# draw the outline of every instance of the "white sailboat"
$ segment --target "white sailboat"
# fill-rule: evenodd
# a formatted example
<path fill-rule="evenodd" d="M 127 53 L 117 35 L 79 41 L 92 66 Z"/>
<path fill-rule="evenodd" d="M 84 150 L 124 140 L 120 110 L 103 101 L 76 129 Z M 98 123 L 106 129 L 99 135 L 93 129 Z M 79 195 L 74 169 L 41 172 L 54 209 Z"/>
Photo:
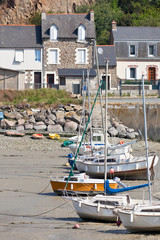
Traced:
<path fill-rule="evenodd" d="M 160 231 L 160 203 L 155 205 L 152 201 L 151 192 L 150 176 L 149 165 L 147 164 L 148 188 L 149 192 L 149 203 L 146 207 L 146 205 L 141 205 L 137 204 L 132 210 L 118 209 L 117 213 L 126 229 L 132 232 L 143 232 Z M 148 163 L 148 149 L 147 134 L 146 114 L 145 105 L 144 86 L 144 80 L 142 75 L 142 79 L 143 99 L 144 119 L 145 132 L 145 136 L 146 154 L 147 162 Z"/>
<path fill-rule="evenodd" d="M 114 211 L 117 207 L 119 208 L 132 209 L 134 205 L 138 203 L 141 204 L 148 204 L 148 201 L 138 200 L 137 199 L 131 200 L 130 196 L 127 194 L 122 194 L 120 195 L 96 195 L 95 197 L 91 198 L 71 198 L 74 207 L 76 211 L 79 216 L 80 217 L 84 219 L 101 220 L 105 221 L 114 222 L 118 219 Z M 108 187 L 108 191 L 112 193 L 117 192 L 121 192 L 131 190 L 136 188 L 145 187 L 146 185 L 137 186 L 131 187 L 127 187 L 125 186 L 121 183 L 119 178 L 113 179 L 116 181 L 125 188 L 119 189 L 114 189 L 110 188 L 109 183 L 107 179 L 107 174 L 104 175 L 105 190 L 105 192 Z M 105 153 L 107 152 L 107 122 L 105 122 Z M 106 160 L 107 160 L 107 154 L 105 154 L 106 158 L 105 156 L 105 161 L 103 161 L 103 167 L 105 164 L 105 168 L 106 170 L 108 164 Z"/>

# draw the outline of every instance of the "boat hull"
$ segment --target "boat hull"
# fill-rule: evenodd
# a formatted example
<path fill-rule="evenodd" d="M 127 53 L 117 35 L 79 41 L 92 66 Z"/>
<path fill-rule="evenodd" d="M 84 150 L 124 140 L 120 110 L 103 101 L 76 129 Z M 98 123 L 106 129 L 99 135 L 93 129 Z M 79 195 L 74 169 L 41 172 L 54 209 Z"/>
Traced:
<path fill-rule="evenodd" d="M 64 191 L 64 188 L 67 192 L 72 194 L 74 193 L 82 195 L 93 195 L 104 192 L 104 181 L 100 182 L 102 183 L 97 182 L 93 183 L 85 182 L 80 183 L 76 182 L 68 182 L 67 187 L 66 186 L 66 183 L 67 182 L 56 180 L 52 180 L 50 181 L 53 191 L 59 195 L 62 195 Z M 117 183 L 110 183 L 109 186 L 115 189 L 117 188 Z"/>
<path fill-rule="evenodd" d="M 126 161 L 108 162 L 107 165 L 107 176 L 109 177 L 113 176 L 112 177 L 116 176 L 121 178 L 122 179 L 147 179 L 147 162 L 145 156 L 143 159 L 141 156 L 141 159 L 135 158 L 131 160 L 129 159 L 124 160 Z M 84 161 L 78 160 L 80 161 L 76 161 L 76 166 L 79 172 L 85 172 L 91 177 L 100 178 L 104 178 L 104 163 L 95 163 Z M 158 156 L 150 156 L 149 159 L 149 168 L 152 170 L 154 166 L 155 167 L 158 162 Z M 110 173 L 110 169 L 114 170 L 112 174 Z"/>
<path fill-rule="evenodd" d="M 88 219 L 102 221 L 111 222 L 115 222 L 117 220 L 117 216 L 112 212 L 113 208 L 107 208 L 103 207 L 99 208 L 97 205 L 97 207 L 83 203 L 81 204 L 77 201 L 72 201 L 73 203 L 73 205 L 79 217 L 83 219 Z"/>
<path fill-rule="evenodd" d="M 122 223 L 125 227 L 125 228 L 131 232 L 150 232 L 155 231 L 160 232 L 160 211 L 159 214 L 153 213 L 150 215 L 140 213 L 136 213 L 133 215 L 127 212 L 120 211 L 118 214 L 122 222 Z"/>

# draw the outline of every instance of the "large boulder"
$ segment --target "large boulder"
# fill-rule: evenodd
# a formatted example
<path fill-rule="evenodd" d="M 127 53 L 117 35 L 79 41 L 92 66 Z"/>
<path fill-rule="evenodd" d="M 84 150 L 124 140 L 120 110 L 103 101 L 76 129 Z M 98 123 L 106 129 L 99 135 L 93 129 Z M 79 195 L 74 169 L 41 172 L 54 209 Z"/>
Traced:
<path fill-rule="evenodd" d="M 80 122 L 80 118 L 81 120 L 80 116 L 79 116 L 73 111 L 65 113 L 64 119 L 65 118 L 67 120 L 69 120 L 77 123 L 78 125 Z"/>
<path fill-rule="evenodd" d="M 16 121 L 12 120 L 2 119 L 5 121 L 2 122 L 3 126 L 6 126 L 6 128 L 10 128 L 15 127 L 16 123 Z"/>
<path fill-rule="evenodd" d="M 45 124 L 41 121 L 42 122 L 37 122 L 34 126 L 33 128 L 36 130 L 46 130 L 46 128 L 47 128 Z"/>
<path fill-rule="evenodd" d="M 25 126 L 25 130 L 32 130 L 33 128 L 33 124 L 29 123 L 25 123 L 24 128 Z"/>
<path fill-rule="evenodd" d="M 118 133 L 117 129 L 116 129 L 113 127 L 112 127 L 108 129 L 108 132 L 111 137 L 114 137 L 118 135 Z"/>
<path fill-rule="evenodd" d="M 78 126 L 78 124 L 76 122 L 68 120 L 66 120 L 64 126 L 64 131 L 69 132 L 76 131 Z"/>
<path fill-rule="evenodd" d="M 48 121 L 49 120 L 55 121 L 56 120 L 56 116 L 54 114 L 50 113 L 47 117 Z"/>
<path fill-rule="evenodd" d="M 9 112 L 4 114 L 5 118 L 8 119 L 19 120 L 17 119 L 23 118 L 22 114 L 18 113 L 20 112 L 15 111 L 13 112 Z"/>
<path fill-rule="evenodd" d="M 63 132 L 63 129 L 61 125 L 57 124 L 53 125 L 48 125 L 47 130 L 49 132 L 58 133 Z"/>
<path fill-rule="evenodd" d="M 37 113 L 36 113 L 34 117 L 36 118 L 34 119 L 38 122 L 39 121 L 45 121 L 45 117 L 46 119 L 44 112 L 39 112 Z"/>

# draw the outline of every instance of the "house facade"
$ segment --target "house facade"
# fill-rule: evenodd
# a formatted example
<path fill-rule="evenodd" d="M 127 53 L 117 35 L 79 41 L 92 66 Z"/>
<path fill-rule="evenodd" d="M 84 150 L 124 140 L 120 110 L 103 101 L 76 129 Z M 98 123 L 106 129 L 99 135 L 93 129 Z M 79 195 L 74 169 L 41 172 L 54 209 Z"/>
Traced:
<path fill-rule="evenodd" d="M 113 45 L 97 45 L 98 62 L 99 66 L 99 71 L 100 79 L 104 80 L 104 84 L 102 86 L 102 94 L 103 94 L 106 87 L 105 88 L 106 76 L 106 68 L 108 68 L 107 73 L 108 71 L 108 91 L 111 93 L 113 93 L 117 91 L 119 83 L 119 81 L 117 77 L 117 73 L 116 68 L 117 67 L 116 60 L 115 46 Z M 108 67 L 106 66 L 107 62 L 106 62 L 108 59 Z"/>
<path fill-rule="evenodd" d="M 29 87 L 32 88 L 41 86 L 35 85 L 37 76 L 41 76 L 42 68 L 42 51 L 41 34 L 41 30 L 40 26 L 31 26 L 25 25 L 27 26 L 13 25 L 0 25 L 0 80 L 1 78 L 0 85 L 0 89 L 11 89 L 22 90 Z"/>
<path fill-rule="evenodd" d="M 46 87 L 56 87 L 59 89 L 64 89 L 77 94 L 81 93 L 82 83 L 82 78 L 87 76 L 87 71 L 89 71 L 90 80 L 91 86 L 91 90 L 96 88 L 96 84 L 95 82 L 96 72 L 94 68 L 93 69 L 94 57 L 95 28 L 94 21 L 94 12 L 92 11 L 88 14 L 50 14 L 42 13 L 42 28 L 43 56 L 43 82 Z"/>
<path fill-rule="evenodd" d="M 112 23 L 112 29 L 110 43 L 115 45 L 116 52 L 117 70 L 117 77 L 124 83 L 126 83 L 126 88 L 128 82 L 130 87 L 132 82 L 135 88 L 135 83 L 141 80 L 143 74 L 144 75 L 144 79 L 148 84 L 148 88 L 152 89 L 157 86 L 160 79 L 160 27 L 118 27 L 114 20 Z"/>

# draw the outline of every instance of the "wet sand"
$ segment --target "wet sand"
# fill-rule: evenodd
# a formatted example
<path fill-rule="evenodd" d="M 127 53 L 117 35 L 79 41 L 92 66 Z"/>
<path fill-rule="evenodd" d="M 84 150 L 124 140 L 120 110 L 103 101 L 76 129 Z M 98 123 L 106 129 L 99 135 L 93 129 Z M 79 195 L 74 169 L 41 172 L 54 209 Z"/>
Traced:
<path fill-rule="evenodd" d="M 73 240 L 80 240 L 84 239 L 93 240 L 111 239 L 113 240 L 118 238 L 121 240 L 136 239 L 159 240 L 159 234 L 129 234 L 122 225 L 118 228 L 115 223 L 100 223 L 88 221 L 84 221 L 79 218 L 74 210 L 71 202 L 66 200 L 61 197 L 54 194 L 49 183 L 50 179 L 50 176 L 56 177 L 68 175 L 70 169 L 64 165 L 67 161 L 67 154 L 71 152 L 67 149 L 61 147 L 61 142 L 57 142 L 46 138 L 42 140 L 35 140 L 30 138 L 30 136 L 26 136 L 22 138 L 16 138 L 0 135 L 0 209 L 0 239 L 5 240 L 32 240 L 39 240 L 43 239 L 48 240 L 64 240 L 68 239 Z M 160 158 L 160 143 L 151 143 L 150 141 L 149 145 L 158 155 Z M 137 155 L 141 154 L 143 142 L 137 144 L 136 148 L 133 152 Z M 142 193 L 139 190 L 132 195 L 142 197 Z M 80 225 L 80 229 L 72 229 L 73 226 L 78 223 Z M 130 184 L 136 184 L 140 181 L 130 182 Z"/>

